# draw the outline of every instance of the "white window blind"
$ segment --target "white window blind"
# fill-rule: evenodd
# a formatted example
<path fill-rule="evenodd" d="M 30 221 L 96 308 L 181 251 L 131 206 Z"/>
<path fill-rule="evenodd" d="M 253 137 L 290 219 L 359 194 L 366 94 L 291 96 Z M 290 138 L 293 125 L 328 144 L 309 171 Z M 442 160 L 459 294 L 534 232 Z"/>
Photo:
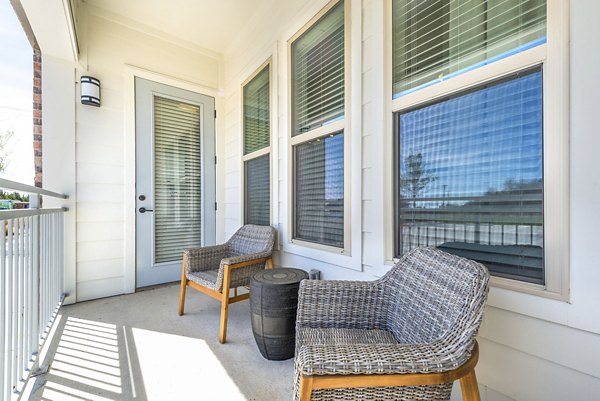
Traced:
<path fill-rule="evenodd" d="M 291 44 L 292 106 L 292 137 L 324 125 L 335 120 L 343 118 L 344 114 L 344 4 L 342 0 Z"/>
<path fill-rule="evenodd" d="M 294 162 L 296 167 L 295 178 L 295 229 L 294 238 L 306 241 L 338 247 L 344 247 L 344 133 L 337 133 L 320 139 L 306 142 L 295 146 Z"/>
<path fill-rule="evenodd" d="M 243 87 L 243 103 L 244 145 L 244 154 L 248 154 L 266 147 L 270 145 L 270 136 L 269 83 L 269 65 L 267 65 L 249 82 Z"/>
<path fill-rule="evenodd" d="M 393 0 L 393 89 L 394 97 L 447 78 L 545 42 L 546 34 L 546 0 L 430 0 L 426 1 L 404 0 Z"/>
<path fill-rule="evenodd" d="M 201 246 L 201 151 L 200 128 L 200 108 L 196 105 L 181 102 L 176 100 L 154 96 L 154 231 L 155 263 L 159 263 L 180 260 L 184 249 Z"/>
<path fill-rule="evenodd" d="M 245 162 L 245 221 L 247 224 L 270 225 L 270 168 L 269 163 L 270 159 L 269 154 L 252 159 Z"/>

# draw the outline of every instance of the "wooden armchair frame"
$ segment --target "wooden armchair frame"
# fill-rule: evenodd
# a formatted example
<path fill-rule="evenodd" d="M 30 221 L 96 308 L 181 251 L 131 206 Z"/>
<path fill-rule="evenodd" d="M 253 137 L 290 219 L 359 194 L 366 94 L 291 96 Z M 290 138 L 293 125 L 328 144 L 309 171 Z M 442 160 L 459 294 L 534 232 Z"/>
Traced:
<path fill-rule="evenodd" d="M 234 288 L 234 295 L 230 297 L 231 272 L 235 269 L 260 263 L 266 263 L 266 268 L 271 269 L 273 265 L 271 257 L 255 259 L 233 264 L 225 264 L 223 272 L 223 281 L 222 292 L 205 287 L 187 279 L 186 272 L 186 259 L 184 258 L 182 265 L 182 274 L 178 313 L 180 316 L 184 314 L 184 307 L 186 288 L 188 286 L 209 296 L 221 302 L 221 312 L 220 323 L 219 340 L 222 344 L 226 342 L 228 310 L 230 304 L 245 300 L 249 298 L 249 293 L 237 295 L 237 288 Z"/>

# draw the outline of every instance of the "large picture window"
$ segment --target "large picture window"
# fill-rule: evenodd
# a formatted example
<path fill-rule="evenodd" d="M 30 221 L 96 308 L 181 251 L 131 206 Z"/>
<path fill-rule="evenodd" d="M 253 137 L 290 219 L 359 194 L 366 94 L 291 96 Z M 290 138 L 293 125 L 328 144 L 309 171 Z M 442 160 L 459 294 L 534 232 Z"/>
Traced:
<path fill-rule="evenodd" d="M 243 87 L 243 120 L 244 202 L 244 224 L 269 225 L 271 221 L 270 216 L 270 130 L 270 64 L 266 63 Z"/>
<path fill-rule="evenodd" d="M 398 218 L 397 250 L 400 256 L 418 246 L 435 246 L 452 253 L 482 262 L 496 275 L 544 284 L 543 164 L 542 149 L 542 79 L 540 70 L 536 69 L 425 106 L 397 113 L 398 146 L 397 151 Z"/>
<path fill-rule="evenodd" d="M 343 249 L 345 244 L 344 149 L 345 91 L 345 52 L 344 1 L 331 4 L 329 9 L 312 24 L 290 41 L 291 103 L 291 142 L 293 158 L 293 189 L 292 214 L 293 222 L 292 239 L 317 244 Z"/>
<path fill-rule="evenodd" d="M 417 246 L 433 246 L 484 263 L 493 276 L 492 284 L 502 287 L 566 301 L 569 292 L 568 133 L 568 3 L 543 0 L 434 0 L 428 1 L 392 0 L 391 97 L 394 126 L 393 186 L 391 199 L 394 213 L 393 228 L 388 228 L 394 239 L 388 242 L 389 257 L 399 257 Z"/>

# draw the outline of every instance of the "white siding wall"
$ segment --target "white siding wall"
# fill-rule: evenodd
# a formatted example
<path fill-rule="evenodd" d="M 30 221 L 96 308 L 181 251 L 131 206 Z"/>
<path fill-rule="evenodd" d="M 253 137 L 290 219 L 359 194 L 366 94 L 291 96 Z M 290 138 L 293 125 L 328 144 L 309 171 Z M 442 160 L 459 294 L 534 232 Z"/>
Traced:
<path fill-rule="evenodd" d="M 131 210 L 126 209 L 128 197 L 134 196 L 134 184 L 125 173 L 132 157 L 130 149 L 126 145 L 132 138 L 125 138 L 129 133 L 126 128 L 126 110 L 131 107 L 131 91 L 126 78 L 126 64 L 180 80 L 216 90 L 218 86 L 220 62 L 218 57 L 203 54 L 185 43 L 177 44 L 128 27 L 126 22 L 92 9 L 89 13 L 80 15 L 80 31 L 82 47 L 80 60 L 83 65 L 77 72 L 77 76 L 89 74 L 101 80 L 102 108 L 84 106 L 77 102 L 76 111 L 76 170 L 77 200 L 77 301 L 131 292 L 132 262 L 130 256 L 134 250 L 125 248 L 130 242 L 128 237 Z"/>
<path fill-rule="evenodd" d="M 571 303 L 565 303 L 495 288 L 491 291 L 485 320 L 480 335 L 481 357 L 477 370 L 484 400 L 493 401 L 573 400 L 582 401 L 597 399 L 600 392 L 600 317 L 600 271 L 597 267 L 594 238 L 595 231 L 600 225 L 600 180 L 595 155 L 600 146 L 596 120 L 597 108 L 591 100 L 600 90 L 600 81 L 596 74 L 600 64 L 594 40 L 600 36 L 600 28 L 591 16 L 600 15 L 600 3 L 590 0 L 572 2 L 571 29 L 571 134 Z M 352 269 L 340 258 L 325 259 L 316 252 L 299 252 L 287 243 L 288 159 L 287 40 L 328 1 L 314 0 L 303 4 L 273 5 L 271 22 L 240 35 L 247 39 L 225 56 L 226 110 L 225 150 L 219 156 L 225 163 L 225 179 L 220 189 L 225 199 L 224 224 L 216 230 L 224 240 L 241 224 L 241 84 L 268 56 L 273 56 L 276 93 L 273 147 L 274 151 L 274 225 L 279 228 L 281 249 L 277 260 L 279 265 L 322 269 L 324 278 L 371 279 L 384 273 L 389 267 L 385 262 L 385 221 L 392 219 L 386 200 L 389 196 L 391 116 L 388 102 L 388 79 L 383 60 L 385 56 L 385 2 L 378 0 L 352 1 L 352 7 L 360 7 L 360 19 L 352 23 L 353 37 L 362 38 L 358 54 L 362 54 L 360 72 L 362 87 L 358 96 L 354 95 L 350 101 L 362 105 L 361 128 L 350 131 L 352 145 L 362 147 L 362 157 L 352 161 L 360 164 L 361 177 L 352 177 L 352 182 L 362 182 L 360 193 L 360 209 L 351 216 L 352 223 L 361 225 L 362 251 L 359 256 L 362 272 Z M 357 256 L 357 244 L 352 244 L 353 258 Z M 460 399 L 460 392 L 454 391 L 454 399 Z M 356 53 L 356 42 L 349 46 Z"/>
<path fill-rule="evenodd" d="M 69 295 L 64 302 L 71 303 L 76 301 L 76 231 L 77 199 L 75 177 L 75 102 L 75 69 L 72 63 L 44 54 L 42 58 L 43 128 L 43 166 L 44 170 L 43 183 L 44 188 L 70 196 L 67 200 L 48 197 L 43 198 L 43 207 L 66 207 L 70 210 L 65 215 L 65 292 Z"/>
<path fill-rule="evenodd" d="M 134 185 L 123 173 L 128 157 L 125 136 L 127 101 L 124 67 L 126 63 L 209 88 L 225 87 L 225 99 L 216 101 L 220 116 L 217 127 L 217 196 L 220 206 L 217 218 L 217 241 L 226 240 L 241 223 L 241 83 L 271 55 L 274 59 L 273 191 L 274 225 L 279 228 L 281 248 L 278 257 L 279 265 L 321 269 L 325 278 L 373 279 L 390 268 L 385 262 L 385 222 L 392 218 L 389 209 L 391 114 L 389 110 L 389 81 L 385 66 L 385 2 L 380 0 L 352 0 L 353 55 L 352 82 L 361 86 L 350 99 L 360 126 L 351 125 L 351 147 L 361 149 L 360 157 L 353 157 L 352 182 L 361 184 L 353 193 L 352 225 L 359 227 L 358 242 L 353 234 L 352 258 L 326 258 L 317 252 L 299 250 L 287 244 L 288 213 L 287 40 L 328 2 L 324 0 L 310 0 L 303 2 L 274 2 L 268 11 L 272 21 L 239 32 L 239 38 L 226 55 L 224 66 L 217 57 L 204 54 L 189 46 L 131 29 L 106 15 L 80 14 L 81 67 L 75 73 L 75 79 L 85 72 L 102 80 L 102 108 L 81 107 L 68 83 L 74 72 L 73 66 L 49 59 L 44 74 L 44 166 L 60 166 L 58 149 L 50 153 L 52 136 L 63 143 L 75 142 L 75 174 L 67 168 L 63 183 L 57 175 L 47 177 L 55 190 L 74 192 L 72 210 L 76 210 L 77 288 L 78 301 L 127 292 L 127 278 L 134 266 L 125 264 L 131 249 L 125 249 L 127 224 L 125 205 Z M 571 303 L 564 303 L 495 288 L 491 291 L 485 320 L 480 334 L 481 358 L 477 369 L 484 401 L 585 401 L 598 399 L 600 388 L 600 273 L 597 260 L 597 229 L 600 225 L 600 177 L 596 159 L 600 146 L 595 95 L 600 92 L 600 56 L 596 50 L 600 27 L 595 18 L 600 14 L 600 3 L 595 0 L 571 1 L 571 157 L 570 161 L 571 241 Z M 47 113 L 59 114 L 62 106 L 65 120 L 53 119 Z M 73 119 L 68 99 L 76 100 Z M 76 121 L 76 127 L 64 122 Z"/>

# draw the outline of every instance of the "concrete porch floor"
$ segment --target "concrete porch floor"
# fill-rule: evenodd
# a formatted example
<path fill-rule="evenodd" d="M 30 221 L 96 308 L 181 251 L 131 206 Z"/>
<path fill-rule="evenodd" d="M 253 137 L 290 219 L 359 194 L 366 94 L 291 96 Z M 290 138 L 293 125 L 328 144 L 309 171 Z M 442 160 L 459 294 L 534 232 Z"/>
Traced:
<path fill-rule="evenodd" d="M 227 343 L 222 345 L 218 341 L 220 306 L 218 302 L 198 292 L 188 289 L 186 299 L 186 315 L 179 317 L 177 313 L 179 285 L 172 284 L 132 294 L 69 305 L 61 309 L 47 351 L 40 354 L 40 359 L 51 365 L 48 373 L 36 378 L 30 400 L 66 401 L 149 400 L 162 401 L 179 400 L 283 401 L 292 400 L 293 376 L 293 358 L 286 361 L 268 361 L 260 355 L 252 334 L 248 301 L 230 305 Z"/>

